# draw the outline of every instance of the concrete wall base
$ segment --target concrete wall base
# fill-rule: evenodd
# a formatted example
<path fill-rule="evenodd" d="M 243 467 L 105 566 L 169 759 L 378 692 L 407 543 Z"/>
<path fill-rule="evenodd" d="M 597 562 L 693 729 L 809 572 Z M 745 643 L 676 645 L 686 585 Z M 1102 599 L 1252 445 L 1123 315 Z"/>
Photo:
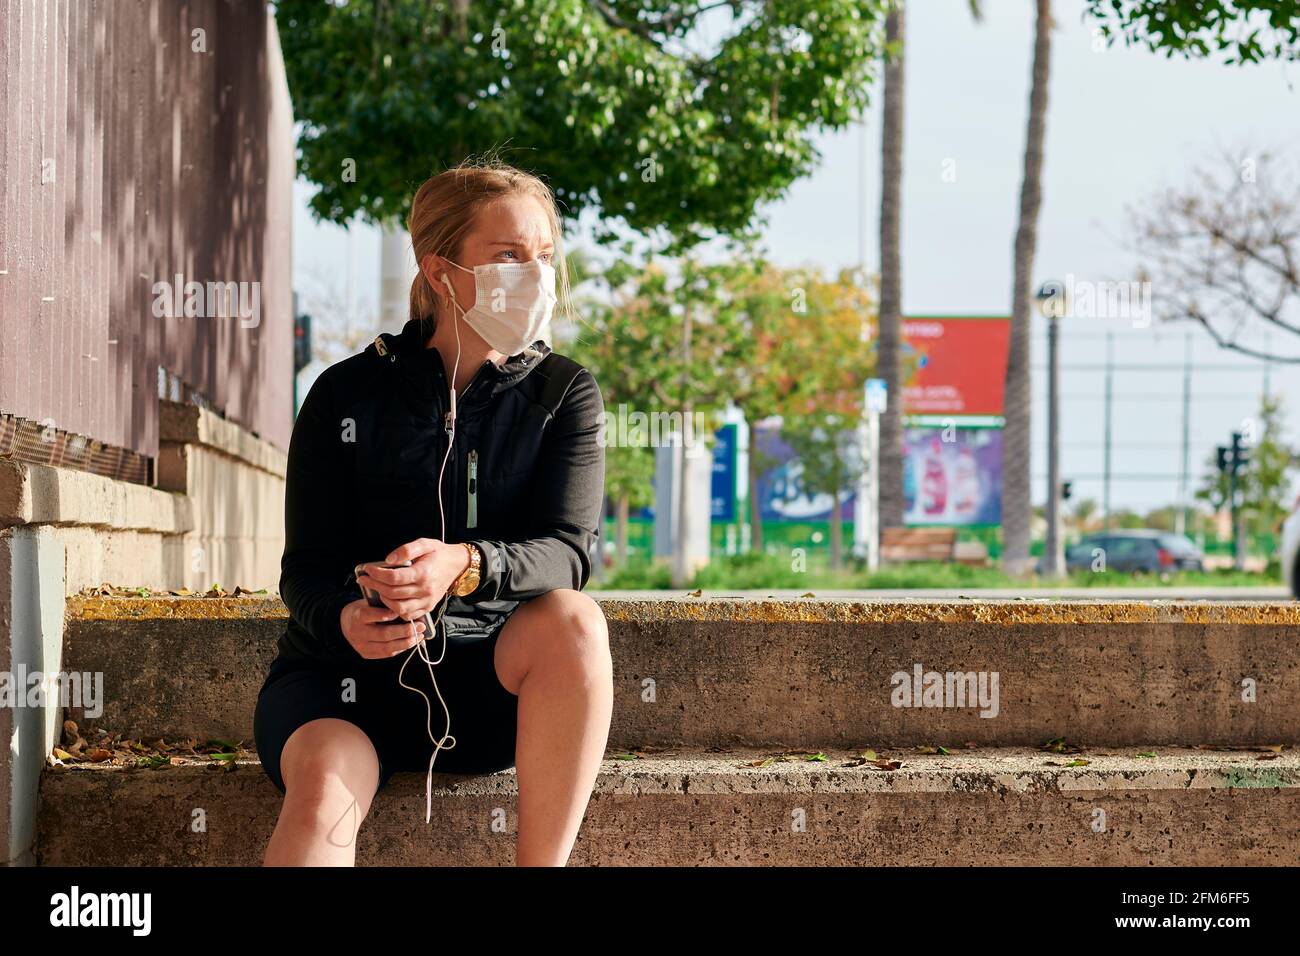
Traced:
<path fill-rule="evenodd" d="M 57 699 L 28 706 L 25 676 L 60 673 L 67 598 L 100 585 L 203 592 L 212 587 L 277 590 L 283 541 L 284 452 L 233 424 L 201 408 L 163 401 L 158 489 L 82 472 L 10 460 L 0 461 L 0 695 L 7 686 L 22 693 L 23 706 L 0 700 L 0 864 L 32 865 L 39 776 L 62 727 L 63 704 Z"/>

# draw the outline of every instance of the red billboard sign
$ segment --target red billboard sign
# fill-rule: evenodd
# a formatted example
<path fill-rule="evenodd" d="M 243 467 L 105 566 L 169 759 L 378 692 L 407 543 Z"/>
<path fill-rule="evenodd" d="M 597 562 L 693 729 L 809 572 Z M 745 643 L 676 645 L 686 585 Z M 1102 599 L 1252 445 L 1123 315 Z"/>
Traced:
<path fill-rule="evenodd" d="M 909 317 L 902 321 L 903 357 L 905 364 L 915 364 L 915 372 L 903 389 L 902 414 L 907 415 L 1002 416 L 1010 326 L 1010 319 L 1005 317 Z"/>

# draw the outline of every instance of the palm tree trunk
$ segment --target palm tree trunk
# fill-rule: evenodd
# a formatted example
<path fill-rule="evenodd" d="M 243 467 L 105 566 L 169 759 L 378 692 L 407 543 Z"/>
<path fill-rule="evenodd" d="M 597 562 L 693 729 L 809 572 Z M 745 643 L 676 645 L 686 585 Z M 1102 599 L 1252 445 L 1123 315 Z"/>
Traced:
<path fill-rule="evenodd" d="M 904 517 L 900 360 L 901 324 L 901 267 L 900 263 L 904 77 L 904 0 L 895 0 L 886 17 L 886 42 L 896 55 L 888 56 L 884 69 L 882 136 L 882 181 L 880 215 L 880 301 L 876 375 L 885 380 L 888 398 L 886 409 L 880 421 L 879 528 L 902 526 Z"/>
<path fill-rule="evenodd" d="M 1003 568 L 1013 574 L 1026 574 L 1033 565 L 1029 556 L 1031 516 L 1030 472 L 1031 394 L 1029 355 L 1031 288 L 1041 196 L 1041 179 L 1051 51 L 1051 0 L 1037 0 L 1035 43 L 1019 217 L 1014 250 L 1014 279 L 1011 329 L 1005 392 L 1005 427 L 1003 437 L 1002 519 L 1004 540 Z"/>

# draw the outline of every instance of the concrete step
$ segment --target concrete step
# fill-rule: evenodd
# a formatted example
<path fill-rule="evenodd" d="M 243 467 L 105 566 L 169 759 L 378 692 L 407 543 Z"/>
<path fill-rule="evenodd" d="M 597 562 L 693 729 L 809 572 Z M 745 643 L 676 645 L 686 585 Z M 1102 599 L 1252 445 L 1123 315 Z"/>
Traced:
<path fill-rule="evenodd" d="M 759 766 L 773 752 L 741 749 L 722 752 L 678 750 L 604 761 L 571 859 L 570 865 L 1266 865 L 1293 865 L 1300 856 L 1300 756 L 1293 752 L 1262 761 L 1256 753 L 1160 749 L 1156 757 L 1138 757 L 1133 749 L 1064 756 L 1029 750 L 978 750 L 946 755 L 887 754 L 902 761 L 897 771 L 853 764 L 857 751 L 825 751 L 821 761 L 798 755 Z M 49 769 L 42 776 L 38 847 L 41 865 L 258 865 L 277 818 L 281 797 L 254 760 L 241 760 L 231 772 L 193 764 L 149 770 L 96 765 Z M 433 824 L 424 824 L 424 774 L 399 773 L 379 795 L 357 838 L 359 865 L 508 865 L 514 862 L 517 780 L 514 770 L 485 776 L 436 775 Z M 1088 766 L 1066 766 L 1081 756 Z"/>
<path fill-rule="evenodd" d="M 1035 745 L 1058 736 L 1093 744 L 1243 745 L 1300 742 L 1300 603 L 1263 602 L 815 600 L 689 599 L 600 600 L 609 623 L 615 670 L 615 709 L 610 741 L 617 746 L 775 746 L 855 747 L 865 740 L 888 746 L 930 744 Z M 69 602 L 64 670 L 104 673 L 104 713 L 92 721 L 75 707 L 71 715 L 87 729 L 103 728 L 124 736 L 207 737 L 250 741 L 256 695 L 288 615 L 278 598 L 89 599 Z M 898 706 L 900 689 L 919 668 L 922 672 L 983 674 L 990 694 L 996 674 L 997 706 Z"/>

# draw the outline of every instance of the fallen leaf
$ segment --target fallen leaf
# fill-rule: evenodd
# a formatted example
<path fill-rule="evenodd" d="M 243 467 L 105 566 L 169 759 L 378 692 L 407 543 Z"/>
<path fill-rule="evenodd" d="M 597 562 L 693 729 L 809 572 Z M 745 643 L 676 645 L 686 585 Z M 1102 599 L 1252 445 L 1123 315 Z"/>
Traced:
<path fill-rule="evenodd" d="M 1048 740 L 1039 750 L 1055 753 L 1077 753 L 1082 752 L 1083 748 L 1061 737 Z"/>

